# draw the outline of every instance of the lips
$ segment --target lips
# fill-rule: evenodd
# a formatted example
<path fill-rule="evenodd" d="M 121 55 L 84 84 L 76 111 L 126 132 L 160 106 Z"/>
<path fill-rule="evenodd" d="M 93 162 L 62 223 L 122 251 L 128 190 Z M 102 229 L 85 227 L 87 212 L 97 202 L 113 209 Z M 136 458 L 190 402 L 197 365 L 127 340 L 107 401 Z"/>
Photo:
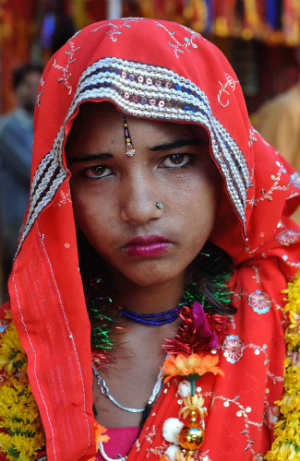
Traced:
<path fill-rule="evenodd" d="M 128 242 L 123 248 L 126 253 L 131 257 L 146 258 L 158 256 L 169 249 L 172 244 L 170 240 L 163 236 L 149 235 L 150 236 L 136 237 Z"/>

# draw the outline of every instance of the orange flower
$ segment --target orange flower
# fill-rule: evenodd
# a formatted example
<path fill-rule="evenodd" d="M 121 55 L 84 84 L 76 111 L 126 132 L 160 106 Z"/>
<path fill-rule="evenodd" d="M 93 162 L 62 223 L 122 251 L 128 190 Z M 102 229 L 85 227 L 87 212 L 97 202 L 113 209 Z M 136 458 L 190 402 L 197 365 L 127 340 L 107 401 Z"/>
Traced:
<path fill-rule="evenodd" d="M 99 442 L 106 442 L 111 438 L 107 435 L 101 435 L 108 430 L 104 427 L 99 424 L 98 423 L 96 419 L 94 419 L 94 426 L 93 424 L 94 429 L 95 439 L 97 447 Z"/>
<path fill-rule="evenodd" d="M 96 447 L 96 450 L 98 450 L 98 446 L 99 442 L 106 442 L 111 438 L 107 435 L 103 435 L 103 433 L 107 431 L 107 428 L 104 427 L 99 424 L 98 423 L 96 419 L 94 419 L 94 423 L 93 424 Z M 89 460 L 90 461 L 94 461 L 97 459 L 94 457 Z"/>
<path fill-rule="evenodd" d="M 210 372 L 216 375 L 217 374 L 224 376 L 224 372 L 217 366 L 219 362 L 219 357 L 211 354 L 203 355 L 193 354 L 187 357 L 181 354 L 177 356 L 172 355 L 164 362 L 163 367 L 165 379 L 164 382 L 166 382 L 170 379 L 175 376 L 187 376 L 193 374 L 201 376 L 208 372 Z"/>

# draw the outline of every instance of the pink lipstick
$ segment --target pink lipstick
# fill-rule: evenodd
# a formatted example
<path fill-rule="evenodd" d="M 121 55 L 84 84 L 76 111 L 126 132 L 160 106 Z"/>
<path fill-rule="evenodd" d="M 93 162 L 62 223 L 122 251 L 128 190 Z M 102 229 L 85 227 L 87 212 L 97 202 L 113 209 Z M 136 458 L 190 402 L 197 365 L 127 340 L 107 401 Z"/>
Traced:
<path fill-rule="evenodd" d="M 161 254 L 169 248 L 173 244 L 168 239 L 162 236 L 154 235 L 147 236 L 141 237 L 136 237 L 128 242 L 124 247 L 124 249 L 129 256 L 140 258 L 148 258 L 157 256 Z"/>

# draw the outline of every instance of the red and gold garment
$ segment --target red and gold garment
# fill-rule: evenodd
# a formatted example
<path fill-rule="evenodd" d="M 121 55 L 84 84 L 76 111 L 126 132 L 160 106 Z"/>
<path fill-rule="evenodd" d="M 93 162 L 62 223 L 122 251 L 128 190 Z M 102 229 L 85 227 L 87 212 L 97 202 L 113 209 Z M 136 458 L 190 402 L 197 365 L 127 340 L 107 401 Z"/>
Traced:
<path fill-rule="evenodd" d="M 11 308 L 20 338 L 28 358 L 28 376 L 41 416 L 46 436 L 48 461 L 82 461 L 91 459 L 95 455 L 90 334 L 90 328 L 79 270 L 75 227 L 64 150 L 66 139 L 81 104 L 86 101 L 110 101 L 124 113 L 141 118 L 205 126 L 210 138 L 210 153 L 218 168 L 224 185 L 222 198 L 211 241 L 231 255 L 235 268 L 232 282 L 234 287 L 233 302 L 238 311 L 232 318 L 224 341 L 219 345 L 220 365 L 226 377 L 206 374 L 197 384 L 204 396 L 207 409 L 205 440 L 198 459 L 202 461 L 260 461 L 270 447 L 273 427 L 278 411 L 274 403 L 283 393 L 283 362 L 285 353 L 282 291 L 300 268 L 300 230 L 289 217 L 299 203 L 300 178 L 285 161 L 251 126 L 239 82 L 228 62 L 218 49 L 199 34 L 174 23 L 137 18 L 128 18 L 94 24 L 77 33 L 54 56 L 48 64 L 41 81 L 36 102 L 31 197 L 17 255 L 9 282 Z M 178 417 L 181 401 L 177 393 L 177 377 L 164 387 L 127 461 L 159 461 L 169 444 L 162 438 L 162 423 L 171 416 Z"/>

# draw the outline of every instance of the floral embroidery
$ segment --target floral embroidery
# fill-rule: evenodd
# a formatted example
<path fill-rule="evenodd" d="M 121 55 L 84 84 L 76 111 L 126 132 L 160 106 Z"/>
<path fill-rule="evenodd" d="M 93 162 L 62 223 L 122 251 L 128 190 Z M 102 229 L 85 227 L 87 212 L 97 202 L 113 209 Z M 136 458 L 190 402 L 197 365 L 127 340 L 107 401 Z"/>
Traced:
<path fill-rule="evenodd" d="M 60 194 L 61 196 L 61 200 L 57 203 L 54 204 L 53 207 L 60 207 L 68 203 L 72 203 L 71 196 L 70 192 L 64 193 L 61 189 Z"/>
<path fill-rule="evenodd" d="M 231 335 L 227 336 L 222 346 L 222 348 L 224 352 L 224 356 L 228 362 L 232 363 L 233 364 L 239 361 L 243 355 L 244 347 L 242 340 L 236 335 Z"/>
<path fill-rule="evenodd" d="M 44 87 L 45 82 L 42 77 L 40 81 L 40 83 L 39 90 L 37 94 L 36 100 L 36 104 L 39 109 L 40 107 L 40 102 Z"/>
<path fill-rule="evenodd" d="M 258 203 L 263 201 L 266 200 L 272 201 L 273 199 L 272 195 L 275 190 L 279 190 L 284 191 L 288 190 L 290 188 L 287 186 L 280 186 L 279 184 L 282 178 L 282 174 L 287 172 L 283 165 L 278 161 L 276 161 L 276 165 L 279 169 L 276 175 L 272 174 L 270 178 L 273 182 L 272 186 L 267 190 L 266 191 L 263 187 L 260 191 L 261 196 L 259 197 L 254 197 L 248 202 L 253 206 L 257 206 Z M 299 182 L 299 188 L 300 186 L 300 180 Z"/>
<path fill-rule="evenodd" d="M 69 50 L 66 50 L 65 53 L 68 56 L 66 65 L 62 66 L 58 64 L 56 59 L 54 59 L 52 66 L 56 69 L 58 69 L 62 74 L 62 76 L 58 78 L 58 83 L 63 83 L 64 85 L 68 90 L 68 94 L 71 95 L 72 91 L 72 87 L 69 83 L 69 80 L 72 74 L 71 73 L 69 69 L 71 64 L 75 62 L 76 60 L 74 57 L 75 52 L 79 50 L 81 48 L 79 47 L 75 48 L 74 44 L 70 39 L 68 42 L 69 46 Z"/>
<path fill-rule="evenodd" d="M 127 18 L 122 21 L 122 22 L 117 24 L 111 23 L 107 23 L 99 26 L 94 29 L 91 30 L 92 34 L 96 32 L 100 29 L 109 27 L 109 29 L 106 33 L 113 42 L 117 42 L 117 36 L 121 34 L 120 30 L 124 27 L 129 28 L 131 27 L 130 23 L 135 23 L 142 19 L 143 18 Z"/>
<path fill-rule="evenodd" d="M 250 129 L 249 135 L 249 139 L 248 143 L 249 147 L 253 145 L 257 140 L 257 138 L 255 136 L 255 132 L 256 132 L 252 126 Z"/>
<path fill-rule="evenodd" d="M 263 314 L 269 312 L 272 302 L 268 294 L 260 290 L 257 290 L 250 294 L 248 298 L 248 302 L 250 306 L 254 311 L 255 312 L 259 314 Z"/>
<path fill-rule="evenodd" d="M 300 176 L 297 172 L 293 173 L 290 177 L 291 182 L 295 187 L 300 188 Z"/>
<path fill-rule="evenodd" d="M 269 405 L 266 401 L 265 405 L 264 422 L 272 431 L 274 428 L 274 426 L 278 419 L 279 414 L 279 410 L 277 406 L 271 405 Z"/>
<path fill-rule="evenodd" d="M 284 246 L 289 246 L 290 244 L 294 244 L 300 235 L 300 233 L 296 231 L 293 229 L 286 229 L 282 231 L 274 238 L 278 241 L 277 242 Z"/>
<path fill-rule="evenodd" d="M 225 108 L 229 105 L 230 100 L 229 98 L 230 94 L 228 90 L 231 89 L 233 93 L 236 89 L 236 85 L 240 83 L 238 81 L 233 79 L 229 74 L 225 73 L 224 73 L 226 78 L 226 82 L 224 85 L 223 83 L 219 81 L 221 88 L 218 94 L 217 98 L 220 105 Z M 228 96 L 227 97 L 222 95 L 226 94 Z"/>
<path fill-rule="evenodd" d="M 183 26 L 182 26 L 186 31 L 188 33 L 192 35 L 189 37 L 184 37 L 184 41 L 182 44 L 176 37 L 176 32 L 172 32 L 170 31 L 163 25 L 156 21 L 156 25 L 164 29 L 169 35 L 173 42 L 169 42 L 169 46 L 173 47 L 175 56 L 179 59 L 179 53 L 183 54 L 185 50 L 189 52 L 191 51 L 191 47 L 195 49 L 199 47 L 194 43 L 195 38 L 202 39 L 202 37 L 199 33 L 195 32 L 190 29 Z"/>

